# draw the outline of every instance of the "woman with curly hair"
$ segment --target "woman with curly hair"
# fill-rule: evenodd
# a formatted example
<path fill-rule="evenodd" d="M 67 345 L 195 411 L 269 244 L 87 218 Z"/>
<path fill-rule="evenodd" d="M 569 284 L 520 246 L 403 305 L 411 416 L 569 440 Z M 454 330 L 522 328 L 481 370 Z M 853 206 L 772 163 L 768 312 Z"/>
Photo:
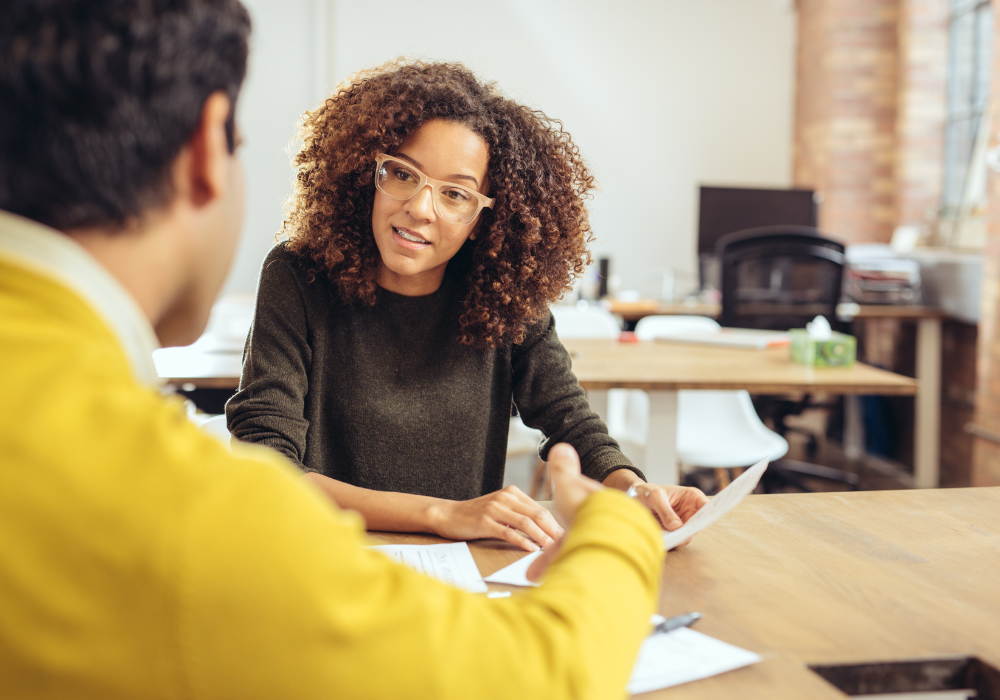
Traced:
<path fill-rule="evenodd" d="M 509 420 L 513 404 L 526 424 L 544 431 L 543 459 L 551 445 L 566 441 L 578 451 L 585 474 L 606 485 L 635 493 L 670 530 L 676 528 L 706 501 L 700 490 L 650 485 L 622 453 L 588 403 L 571 370 L 571 359 L 557 337 L 548 306 L 565 293 L 590 260 L 586 245 L 592 237 L 585 202 L 595 183 L 562 124 L 508 99 L 461 65 L 395 62 L 353 77 L 303 120 L 297 182 L 284 229 L 288 239 L 274 248 L 263 264 L 239 391 L 227 404 L 228 426 L 237 439 L 269 445 L 284 453 L 341 506 L 359 511 L 373 530 L 432 532 L 451 539 L 502 538 L 532 552 L 563 534 L 548 512 L 514 487 L 502 488 Z"/>

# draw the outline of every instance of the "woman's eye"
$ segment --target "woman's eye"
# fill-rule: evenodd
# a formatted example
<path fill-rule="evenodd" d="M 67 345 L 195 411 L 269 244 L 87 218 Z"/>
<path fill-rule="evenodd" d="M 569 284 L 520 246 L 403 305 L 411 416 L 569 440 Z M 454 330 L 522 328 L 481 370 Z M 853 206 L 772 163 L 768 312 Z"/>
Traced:
<path fill-rule="evenodd" d="M 410 182 L 416 179 L 414 175 L 408 171 L 400 169 L 395 171 L 395 177 L 399 180 L 403 182 Z"/>
<path fill-rule="evenodd" d="M 468 193 L 463 190 L 457 189 L 448 189 L 443 191 L 444 196 L 449 199 L 458 202 L 468 201 L 471 197 Z"/>

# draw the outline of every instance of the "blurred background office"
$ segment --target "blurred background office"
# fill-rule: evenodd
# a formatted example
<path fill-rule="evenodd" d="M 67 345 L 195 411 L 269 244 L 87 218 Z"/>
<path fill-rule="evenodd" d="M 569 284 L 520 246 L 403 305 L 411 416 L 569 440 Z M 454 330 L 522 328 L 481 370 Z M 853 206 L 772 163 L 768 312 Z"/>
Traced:
<path fill-rule="evenodd" d="M 996 325 L 1000 251 L 1000 200 L 991 201 L 1000 168 L 998 131 L 989 118 L 996 22 L 989 0 L 797 0 L 500 0 L 488 3 L 321 0 L 245 0 L 255 23 L 250 72 L 239 106 L 248 184 L 247 220 L 234 268 L 223 292 L 232 300 L 253 295 L 259 266 L 282 224 L 282 203 L 291 191 L 295 122 L 352 73 L 400 56 L 461 61 L 513 97 L 564 121 L 601 185 L 592 205 L 595 256 L 610 259 L 613 287 L 644 297 L 681 299 L 706 292 L 698 262 L 701 186 L 810 191 L 819 228 L 846 243 L 857 259 L 874 243 L 917 261 L 924 276 L 922 303 L 944 309 L 940 372 L 941 485 L 1000 484 L 1000 351 Z M 862 360 L 914 376 L 916 324 L 885 317 L 854 326 Z M 904 485 L 914 460 L 913 399 L 900 399 L 887 407 L 888 444 L 870 444 Z"/>

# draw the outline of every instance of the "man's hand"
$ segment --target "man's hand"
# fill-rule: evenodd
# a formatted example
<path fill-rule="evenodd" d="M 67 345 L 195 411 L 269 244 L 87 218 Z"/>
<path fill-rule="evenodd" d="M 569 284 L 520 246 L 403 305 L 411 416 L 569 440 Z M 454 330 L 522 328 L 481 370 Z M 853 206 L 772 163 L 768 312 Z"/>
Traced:
<path fill-rule="evenodd" d="M 478 498 L 465 501 L 441 501 L 432 507 L 431 523 L 433 531 L 440 536 L 456 540 L 465 540 L 483 538 L 496 538 L 504 540 L 531 552 L 550 545 L 563 534 L 563 530 L 547 510 L 514 486 L 509 486 L 501 490 Z M 525 537 L 514 530 L 519 530 L 529 537 Z"/>
<path fill-rule="evenodd" d="M 599 483 L 582 475 L 579 458 L 575 450 L 569 444 L 561 443 L 552 447 L 549 452 L 548 472 L 552 487 L 557 514 L 567 526 L 571 524 L 581 504 L 592 494 L 603 488 Z M 538 580 L 551 561 L 556 557 L 561 547 L 562 538 L 548 547 L 530 566 L 526 575 L 529 580 Z"/>

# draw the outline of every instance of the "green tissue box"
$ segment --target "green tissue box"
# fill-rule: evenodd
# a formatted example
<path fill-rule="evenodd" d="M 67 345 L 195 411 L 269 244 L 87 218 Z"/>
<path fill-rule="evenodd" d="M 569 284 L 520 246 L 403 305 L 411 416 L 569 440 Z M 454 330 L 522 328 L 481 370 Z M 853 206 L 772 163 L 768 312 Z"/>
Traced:
<path fill-rule="evenodd" d="M 789 331 L 791 339 L 791 358 L 794 363 L 815 367 L 851 367 L 856 362 L 856 337 L 834 331 L 830 340 L 818 340 L 811 338 L 805 329 L 793 329 Z"/>

